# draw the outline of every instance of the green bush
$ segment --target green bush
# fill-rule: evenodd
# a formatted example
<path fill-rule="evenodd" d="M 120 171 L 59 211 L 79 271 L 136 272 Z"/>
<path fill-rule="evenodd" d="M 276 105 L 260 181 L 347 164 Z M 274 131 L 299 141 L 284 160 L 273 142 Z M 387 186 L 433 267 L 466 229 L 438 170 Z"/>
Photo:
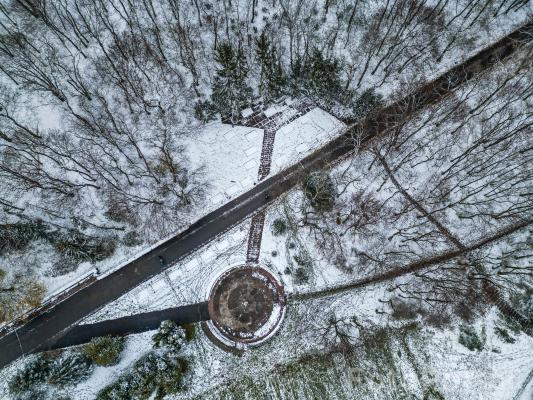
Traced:
<path fill-rule="evenodd" d="M 293 275 L 295 283 L 297 284 L 301 284 L 305 283 L 309 281 L 309 274 L 307 270 L 303 268 L 299 267 L 297 268 L 296 268 Z"/>
<path fill-rule="evenodd" d="M 8 384 L 10 391 L 25 398 L 39 398 L 38 395 L 43 384 L 49 384 L 61 388 L 68 385 L 74 385 L 88 378 L 92 372 L 94 367 L 91 360 L 83 354 L 76 352 L 63 352 L 58 355 L 54 355 L 43 353 L 24 365 L 22 369 L 18 371 Z"/>
<path fill-rule="evenodd" d="M 88 261 L 93 262 L 103 260 L 109 256 L 114 252 L 116 245 L 116 237 L 93 237 L 85 235 L 75 230 L 70 230 L 66 232 L 58 231 L 49 231 L 45 225 L 40 221 L 32 221 L 30 222 L 11 224 L 0 224 L 0 255 L 12 251 L 23 250 L 32 241 L 38 239 L 44 239 L 53 245 L 55 249 L 60 255 L 60 261 L 55 264 L 51 272 L 53 276 L 63 275 L 76 269 L 80 262 Z"/>
<path fill-rule="evenodd" d="M 203 101 L 199 100 L 195 105 L 195 116 L 198 120 L 206 123 L 216 118 L 217 110 L 213 103 L 209 101 Z"/>
<path fill-rule="evenodd" d="M 8 384 L 9 390 L 13 393 L 20 394 L 32 391 L 40 384 L 46 382 L 51 370 L 53 361 L 42 355 L 40 355 L 24 365 L 22 369 L 18 370 L 17 372 Z"/>
<path fill-rule="evenodd" d="M 297 264 L 298 265 L 307 269 L 311 268 L 312 266 L 312 260 L 310 256 L 307 252 L 303 251 L 302 251 L 298 254 L 293 256 L 294 259 Z"/>
<path fill-rule="evenodd" d="M 32 221 L 32 222 L 9 224 L 4 224 L 0 225 L 0 255 L 10 251 L 23 250 L 31 241 L 45 236 L 46 232 L 45 226 L 43 225 L 41 221 Z"/>
<path fill-rule="evenodd" d="M 517 285 L 514 292 L 510 296 L 510 303 L 514 310 L 526 319 L 526 324 L 521 324 L 510 316 L 506 315 L 501 315 L 502 318 L 507 328 L 514 333 L 517 334 L 521 331 L 533 337 L 533 287 L 530 287 L 527 283 L 522 283 Z"/>
<path fill-rule="evenodd" d="M 191 323 L 190 324 L 186 324 L 182 325 L 183 330 L 184 328 L 185 333 L 185 337 L 186 341 L 190 342 L 191 341 L 196 337 L 196 328 L 195 324 Z"/>
<path fill-rule="evenodd" d="M 0 322 L 10 321 L 19 314 L 25 311 L 39 306 L 42 302 L 46 290 L 42 283 L 24 276 L 18 276 L 14 275 L 8 282 L 3 282 L 3 288 L 8 290 L 0 290 Z"/>
<path fill-rule="evenodd" d="M 424 395 L 423 400 L 445 400 L 444 396 L 436 389 L 433 387 L 429 387 L 424 393 Z"/>
<path fill-rule="evenodd" d="M 174 357 L 170 352 L 162 354 L 155 352 L 150 352 L 135 363 L 131 370 L 119 377 L 116 381 L 99 392 L 97 396 L 97 400 L 140 399 L 148 399 L 155 393 L 155 399 L 162 399 L 164 396 L 178 392 L 182 388 L 181 384 L 182 378 L 188 367 L 187 362 L 183 359 Z"/>
<path fill-rule="evenodd" d="M 184 343 L 186 339 L 186 334 L 185 330 L 172 321 L 167 320 L 162 322 L 156 334 L 152 338 L 155 348 L 159 348 L 163 347 L 176 352 L 180 350 Z"/>
<path fill-rule="evenodd" d="M 108 366 L 115 365 L 120 361 L 120 357 L 125 345 L 125 339 L 122 337 L 117 337 L 105 336 L 103 337 L 93 338 L 89 343 L 84 346 L 83 351 L 96 365 L 103 366 Z"/>
<path fill-rule="evenodd" d="M 49 271 L 47 271 L 47 275 L 52 277 L 56 277 L 64 275 L 72 272 L 76 270 L 80 262 L 65 255 L 61 255 L 55 263 L 54 263 Z"/>
<path fill-rule="evenodd" d="M 122 240 L 122 242 L 125 246 L 132 247 L 142 244 L 142 240 L 137 236 L 139 236 L 137 232 L 135 231 L 128 231 L 124 236 Z"/>
<path fill-rule="evenodd" d="M 507 329 L 498 327 L 495 327 L 494 332 L 495 330 L 496 335 L 503 341 L 511 344 L 516 342 L 516 338 L 515 340 L 509 333 Z"/>
<path fill-rule="evenodd" d="M 92 372 L 94 367 L 92 360 L 83 353 L 75 352 L 67 352 L 54 359 L 50 365 L 50 369 L 47 378 L 46 382 L 54 386 L 63 387 L 69 385 L 74 385 L 88 378 Z"/>
<path fill-rule="evenodd" d="M 73 260 L 81 262 L 88 261 L 93 262 L 102 260 L 113 254 L 116 246 L 116 239 L 113 237 L 92 237 L 81 234 L 76 231 L 72 231 L 65 233 L 56 233 L 50 237 L 52 243 L 57 251 L 61 254 Z"/>
<path fill-rule="evenodd" d="M 50 399 L 49 393 L 49 389 L 42 385 L 38 385 L 32 387 L 27 391 L 20 393 L 15 396 L 15 400 L 46 400 Z M 59 400 L 61 399 L 54 396 L 54 400 Z"/>
<path fill-rule="evenodd" d="M 482 351 L 484 347 L 486 340 L 485 330 L 486 329 L 482 328 L 481 334 L 478 334 L 473 327 L 467 326 L 460 326 L 460 332 L 458 342 L 467 348 L 472 351 Z"/>
<path fill-rule="evenodd" d="M 353 110 L 355 118 L 363 118 L 383 104 L 383 100 L 382 96 L 376 93 L 374 89 L 369 89 L 364 91 L 360 97 L 356 101 L 354 105 Z"/>
<path fill-rule="evenodd" d="M 311 95 L 322 99 L 337 100 L 344 98 L 346 94 L 341 79 L 341 64 L 339 59 L 326 57 L 319 48 L 313 48 L 303 64 L 301 59 L 297 58 L 293 64 L 291 74 L 292 84 L 296 93 L 303 91 Z"/>
<path fill-rule="evenodd" d="M 275 220 L 274 220 L 272 224 L 272 231 L 275 237 L 281 235 L 285 233 L 287 229 L 287 225 L 285 220 L 280 218 Z"/>
<path fill-rule="evenodd" d="M 241 46 L 236 46 L 229 42 L 222 42 L 216 48 L 214 57 L 217 64 L 217 68 L 212 80 L 212 93 L 211 98 L 214 108 L 222 115 L 230 116 L 233 119 L 238 117 L 241 110 L 251 103 L 253 96 L 253 90 L 248 84 L 248 78 L 249 68 L 246 56 Z M 208 111 L 203 114 L 208 116 Z M 197 115 L 198 117 L 198 109 L 196 109 Z"/>
<path fill-rule="evenodd" d="M 321 172 L 317 172 L 309 175 L 304 183 L 303 190 L 305 195 L 310 201 L 312 207 L 319 212 L 330 211 L 333 207 L 335 201 L 336 193 L 335 187 L 333 182 L 328 174 Z"/>

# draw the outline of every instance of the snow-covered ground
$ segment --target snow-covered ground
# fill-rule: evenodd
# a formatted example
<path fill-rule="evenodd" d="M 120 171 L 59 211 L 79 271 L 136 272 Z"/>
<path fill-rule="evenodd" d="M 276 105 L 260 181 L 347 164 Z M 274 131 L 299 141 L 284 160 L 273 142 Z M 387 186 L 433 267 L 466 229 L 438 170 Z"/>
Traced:
<path fill-rule="evenodd" d="M 214 122 L 209 124 L 195 135 L 191 140 L 188 147 L 188 153 L 193 165 L 205 167 L 205 174 L 209 188 L 206 197 L 209 198 L 207 208 L 202 208 L 201 212 L 208 212 L 225 203 L 253 187 L 257 182 L 263 136 L 263 130 Z"/>
<path fill-rule="evenodd" d="M 295 164 L 302 159 L 324 145 L 338 135 L 343 129 L 345 125 L 337 119 L 318 107 L 277 130 L 275 137 L 271 171 L 274 174 L 281 171 L 291 165 Z"/>
<path fill-rule="evenodd" d="M 317 334 L 329 316 L 346 317 L 354 316 L 365 323 L 386 326 L 389 322 L 383 311 L 387 306 L 379 300 L 388 299 L 385 285 L 303 304 L 290 304 L 282 329 L 272 340 L 241 358 L 236 358 L 212 345 L 201 333 L 186 351 L 192 362 L 186 390 L 175 398 L 186 399 L 199 395 L 212 400 L 220 388 L 249 379 L 271 388 L 269 379 L 277 374 L 276 368 L 307 354 L 324 350 Z M 533 339 L 523 334 L 517 336 L 517 343 L 505 344 L 493 334 L 497 318 L 494 311 L 477 321 L 476 328 L 486 327 L 487 343 L 483 352 L 472 352 L 457 343 L 457 329 L 449 328 L 442 331 L 426 328 L 423 333 L 425 344 L 423 349 L 413 350 L 425 375 L 421 379 L 416 372 L 416 366 L 395 356 L 406 386 L 422 398 L 422 382 L 435 384 L 447 399 L 519 400 L 512 398 L 533 368 Z M 82 322 L 88 323 L 205 300 L 210 283 L 225 269 L 245 262 L 249 220 L 245 220 L 224 235 L 152 279 L 116 300 Z M 187 141 L 186 151 L 192 168 L 203 167 L 206 180 L 205 202 L 198 205 L 185 217 L 184 226 L 250 189 L 257 183 L 263 130 L 221 124 L 215 121 L 196 131 Z M 315 290 L 356 279 L 364 270 L 342 271 L 315 246 L 308 236 L 274 236 L 271 230 L 273 219 L 285 216 L 284 206 L 297 208 L 303 197 L 296 190 L 274 204 L 267 215 L 259 262 L 279 276 L 288 293 Z M 274 146 L 272 173 L 276 173 L 313 152 L 343 130 L 343 124 L 322 110 L 317 108 L 278 130 Z M 455 49 L 436 65 L 430 63 L 422 70 L 413 72 L 428 80 L 509 31 L 527 17 L 525 11 L 520 19 L 511 14 L 488 22 L 487 30 L 468 37 L 459 49 Z M 120 364 L 108 368 L 98 367 L 88 381 L 66 390 L 75 399 L 92 399 L 99 390 L 114 379 L 151 348 L 151 331 L 143 334 L 130 336 Z M 74 272 L 58 277 L 43 276 L 48 295 L 96 268 L 105 273 L 149 250 L 168 238 L 161 238 L 151 246 L 119 247 L 113 256 L 97 264 L 83 263 Z M 13 268 L 25 268 L 40 264 L 41 271 L 52 264 L 50 249 L 41 243 L 32 244 L 22 258 L 5 257 L 0 260 Z M 378 180 L 378 174 L 365 172 L 373 157 L 363 155 L 360 164 L 366 176 L 354 185 L 375 193 L 380 201 L 394 193 L 393 185 Z M 312 273 L 307 283 L 296 283 L 290 267 L 302 249 L 298 240 L 305 240 L 305 248 L 312 260 Z M 385 97 L 399 92 L 412 83 L 407 72 L 377 89 Z M 12 372 L 25 362 L 23 358 L 0 372 L 0 397 L 8 399 L 7 383 Z M 61 121 L 43 107 L 40 117 L 42 129 L 61 127 Z M 378 85 L 383 78 L 381 70 L 363 80 L 361 90 Z M 386 237 L 361 237 L 361 242 L 354 242 L 353 246 L 360 250 Z M 364 56 L 351 45 L 339 53 L 346 59 Z M 520 399 L 529 400 L 533 394 L 531 381 Z M 340 175 L 349 162 L 336 166 L 331 174 Z M 325 17 L 331 26 L 335 25 L 334 12 Z M 297 379 L 290 384 L 300 388 L 307 383 Z M 325 384 L 348 387 L 337 379 Z M 413 221 L 400 220 L 397 224 L 399 229 Z M 421 169 L 414 172 L 425 179 L 427 174 Z M 370 1 L 369 12 L 375 13 L 375 6 Z M 267 114 L 281 110 L 272 107 Z M 393 238 L 391 247 L 399 239 Z M 425 250 L 416 248 L 413 252 Z"/>
<path fill-rule="evenodd" d="M 484 326 L 487 333 L 485 348 L 480 352 L 472 352 L 458 343 L 458 332 L 456 328 L 441 330 L 426 328 L 408 335 L 406 343 L 401 341 L 402 335 L 390 336 L 391 347 L 382 349 L 391 352 L 393 368 L 389 372 L 389 378 L 369 384 L 356 384 L 350 380 L 346 382 L 343 374 L 338 371 L 321 382 L 326 391 L 337 392 L 340 387 L 346 399 L 357 393 L 363 395 L 369 391 L 386 395 L 393 387 L 394 382 L 399 381 L 404 389 L 416 394 L 422 394 L 423 388 L 434 387 L 448 399 L 463 400 L 512 400 L 533 367 L 533 339 L 523 334 L 516 337 L 517 342 L 513 344 L 503 343 L 492 331 L 497 318 L 494 311 L 476 322 L 476 330 Z M 200 332 L 195 340 L 186 347 L 184 355 L 190 358 L 191 371 L 186 378 L 186 389 L 171 399 L 215 399 L 231 385 L 233 394 L 229 398 L 238 398 L 240 392 L 247 392 L 250 380 L 264 397 L 284 399 L 287 392 L 283 391 L 268 392 L 270 382 L 276 381 L 282 387 L 290 384 L 296 393 L 305 392 L 306 378 L 298 373 L 298 363 L 292 370 L 295 375 L 278 375 L 284 371 L 282 365 L 296 362 L 300 357 L 322 351 L 321 329 L 331 314 L 339 318 L 355 316 L 362 326 L 387 326 L 387 317 L 380 313 L 385 306 L 377 300 L 386 293 L 384 285 L 373 288 L 331 297 L 327 301 L 319 300 L 289 304 L 286 319 L 277 335 L 265 344 L 239 357 L 227 353 L 215 346 Z M 74 387 L 67 388 L 66 393 L 80 400 L 93 399 L 99 390 L 116 379 L 120 374 L 151 349 L 151 331 L 143 334 L 129 336 L 120 364 L 110 367 L 98 367 L 88 380 Z M 358 355 L 354 367 L 366 376 L 383 367 L 383 359 L 358 358 L 364 357 L 364 353 Z M 21 360 L 0 372 L 0 398 L 10 399 L 5 387 L 11 375 L 25 360 Z M 402 323 L 389 325 L 400 334 Z M 528 400 L 528 389 L 524 393 L 521 400 Z M 407 356 L 405 343 L 414 356 Z M 321 370 L 320 362 L 314 369 Z M 337 365 L 343 365 L 342 356 Z"/>

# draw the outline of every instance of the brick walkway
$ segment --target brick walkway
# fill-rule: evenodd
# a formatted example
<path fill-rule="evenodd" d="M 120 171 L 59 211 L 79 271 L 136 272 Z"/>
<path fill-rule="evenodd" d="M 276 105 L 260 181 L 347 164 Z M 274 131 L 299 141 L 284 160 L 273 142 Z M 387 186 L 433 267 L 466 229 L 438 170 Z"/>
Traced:
<path fill-rule="evenodd" d="M 269 175 L 271 166 L 276 131 L 315 108 L 315 104 L 307 98 L 303 98 L 288 104 L 282 101 L 265 110 L 263 103 L 257 103 L 248 108 L 246 113 L 243 112 L 246 116 L 241 115 L 239 119 L 231 121 L 229 118 L 223 118 L 222 122 L 237 125 L 263 129 L 264 133 L 260 163 L 260 167 L 258 172 L 259 180 L 263 179 Z"/>
<path fill-rule="evenodd" d="M 263 104 L 257 103 L 248 109 L 248 114 L 233 122 L 233 124 L 263 129 L 264 131 L 259 171 L 258 172 L 259 180 L 262 180 L 270 174 L 276 132 L 282 127 L 304 115 L 315 107 L 315 103 L 305 98 L 289 104 L 281 102 L 268 109 L 264 109 Z M 262 235 L 264 225 L 265 215 L 264 211 L 253 216 L 249 236 L 247 254 L 247 263 L 257 264 L 259 257 Z M 274 109 L 274 114 L 268 111 Z M 223 120 L 223 122 L 232 122 L 227 120 Z"/>
<path fill-rule="evenodd" d="M 252 217 L 251 226 L 248 239 L 247 260 L 246 258 L 247 263 L 257 264 L 259 257 L 260 250 L 263 230 L 265 218 L 265 212 L 261 211 Z"/>
<path fill-rule="evenodd" d="M 260 162 L 260 166 L 258 172 L 260 181 L 270 174 L 270 169 L 272 161 L 272 156 L 274 145 L 276 130 L 269 129 L 265 129 L 263 140 Z"/>

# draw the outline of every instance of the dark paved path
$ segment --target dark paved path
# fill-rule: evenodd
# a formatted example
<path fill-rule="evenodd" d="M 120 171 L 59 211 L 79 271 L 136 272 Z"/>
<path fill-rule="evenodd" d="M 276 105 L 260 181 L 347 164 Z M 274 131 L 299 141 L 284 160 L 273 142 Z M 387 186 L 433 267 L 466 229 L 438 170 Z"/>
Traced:
<path fill-rule="evenodd" d="M 53 347 L 77 322 L 183 258 L 199 247 L 213 239 L 250 215 L 265 207 L 268 202 L 264 196 L 268 193 L 270 199 L 274 199 L 301 182 L 309 173 L 324 168 L 353 152 L 352 133 L 349 129 L 346 134 L 332 141 L 297 164 L 276 175 L 262 181 L 251 190 L 204 217 L 176 236 L 118 270 L 65 299 L 45 313 L 36 317 L 18 329 L 0 338 L 0 367 L 5 366 L 22 355 Z M 437 101 L 480 71 L 511 55 L 520 43 L 531 40 L 533 32 L 533 22 L 512 33 L 455 68 L 396 103 L 384 108 L 354 128 L 364 132 L 363 141 L 368 141 L 387 128 L 408 117 L 412 114 Z M 158 259 L 159 255 L 165 259 L 166 265 L 162 267 Z"/>
<path fill-rule="evenodd" d="M 171 320 L 175 322 L 179 325 L 205 321 L 209 320 L 207 302 L 203 302 L 194 304 L 145 313 L 138 314 L 91 324 L 77 325 L 68 331 L 68 335 L 65 335 L 53 343 L 49 344 L 48 348 L 42 350 L 50 350 L 88 343 L 92 338 L 109 335 L 116 336 L 123 336 L 157 329 L 162 321 Z"/>
<path fill-rule="evenodd" d="M 266 128 L 264 132 L 262 147 L 261 157 L 260 157 L 259 180 L 263 179 L 270 174 L 271 165 L 275 139 L 276 130 L 270 128 Z"/>

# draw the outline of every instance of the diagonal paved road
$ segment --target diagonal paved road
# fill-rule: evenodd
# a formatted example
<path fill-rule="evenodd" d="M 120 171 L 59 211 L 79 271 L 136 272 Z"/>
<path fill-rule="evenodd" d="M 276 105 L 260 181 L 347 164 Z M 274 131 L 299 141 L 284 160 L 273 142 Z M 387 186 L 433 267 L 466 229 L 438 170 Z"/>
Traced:
<path fill-rule="evenodd" d="M 249 191 L 204 217 L 176 236 L 118 270 L 65 299 L 45 313 L 38 316 L 16 330 L 0 338 L 0 368 L 26 354 L 53 348 L 69 330 L 79 321 L 138 285 L 162 271 L 158 256 L 164 257 L 167 266 L 172 265 L 193 251 L 227 230 L 253 213 L 265 207 L 267 203 L 300 183 L 309 173 L 323 168 L 350 154 L 355 149 L 351 137 L 355 129 L 364 131 L 363 141 L 368 141 L 390 126 L 431 104 L 437 101 L 480 71 L 511 55 L 521 44 L 529 42 L 533 34 L 533 22 L 530 22 L 441 76 L 398 102 L 384 108 L 306 158 L 282 172 L 263 181 Z"/>

